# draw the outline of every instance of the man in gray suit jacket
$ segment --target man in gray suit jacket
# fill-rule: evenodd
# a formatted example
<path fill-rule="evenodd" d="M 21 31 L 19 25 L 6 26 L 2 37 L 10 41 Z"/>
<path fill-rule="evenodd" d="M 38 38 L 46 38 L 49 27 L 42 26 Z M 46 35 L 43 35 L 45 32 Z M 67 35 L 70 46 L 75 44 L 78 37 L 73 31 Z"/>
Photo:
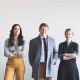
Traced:
<path fill-rule="evenodd" d="M 48 30 L 49 28 L 47 24 L 46 23 L 42 23 L 39 28 L 39 32 L 40 32 L 39 36 L 31 40 L 30 39 L 29 48 L 29 60 L 30 64 L 32 67 L 32 78 L 34 78 L 34 80 L 51 80 L 52 76 L 53 78 L 53 73 L 54 59 L 56 53 L 57 53 L 55 45 L 55 43 L 54 39 L 48 36 Z"/>

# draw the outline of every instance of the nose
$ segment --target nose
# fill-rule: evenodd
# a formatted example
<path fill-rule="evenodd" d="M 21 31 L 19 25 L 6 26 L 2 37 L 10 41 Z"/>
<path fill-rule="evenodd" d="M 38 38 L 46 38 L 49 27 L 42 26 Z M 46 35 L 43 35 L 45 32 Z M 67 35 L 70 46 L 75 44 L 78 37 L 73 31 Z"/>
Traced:
<path fill-rule="evenodd" d="M 45 28 L 43 31 L 44 32 L 46 32 Z"/>

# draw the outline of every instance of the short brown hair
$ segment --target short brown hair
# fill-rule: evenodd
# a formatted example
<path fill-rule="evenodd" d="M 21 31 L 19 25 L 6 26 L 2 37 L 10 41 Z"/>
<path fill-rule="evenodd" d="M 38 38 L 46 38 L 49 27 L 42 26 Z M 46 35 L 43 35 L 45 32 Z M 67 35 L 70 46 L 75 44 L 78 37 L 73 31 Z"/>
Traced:
<path fill-rule="evenodd" d="M 42 26 L 47 27 L 49 30 L 49 28 L 48 24 L 44 23 L 41 23 L 39 27 L 39 31 L 40 30 Z"/>

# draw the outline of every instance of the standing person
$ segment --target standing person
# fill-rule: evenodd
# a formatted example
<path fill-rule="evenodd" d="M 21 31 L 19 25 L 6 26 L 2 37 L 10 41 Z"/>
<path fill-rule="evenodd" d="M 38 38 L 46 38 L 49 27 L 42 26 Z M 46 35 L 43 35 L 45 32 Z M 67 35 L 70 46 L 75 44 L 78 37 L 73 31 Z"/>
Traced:
<path fill-rule="evenodd" d="M 59 44 L 58 55 L 60 59 L 60 62 L 58 71 L 58 75 L 57 80 L 79 80 L 79 75 L 76 63 L 76 59 L 78 52 L 78 44 L 77 43 L 72 41 L 73 33 L 71 29 L 69 28 L 65 30 L 65 35 L 66 41 Z"/>
<path fill-rule="evenodd" d="M 32 76 L 34 79 L 35 80 L 51 80 L 51 79 L 53 76 L 53 64 L 52 60 L 54 59 L 54 55 L 56 54 L 56 49 L 54 39 L 52 39 L 52 38 L 48 36 L 48 30 L 49 28 L 47 24 L 46 23 L 42 23 L 39 28 L 39 34 L 40 32 L 39 36 L 31 40 L 30 39 L 29 50 L 29 60 L 30 64 L 32 67 Z"/>
<path fill-rule="evenodd" d="M 6 64 L 6 68 L 5 73 L 4 80 L 13 80 L 14 75 L 16 75 L 16 80 L 24 80 L 24 76 L 25 70 L 23 57 L 24 53 L 23 54 L 25 42 L 23 39 L 22 30 L 19 24 L 15 24 L 11 27 L 13 28 L 11 29 L 9 38 L 5 41 L 4 48 L 4 54 L 7 58 L 8 56 L 8 60 Z"/>

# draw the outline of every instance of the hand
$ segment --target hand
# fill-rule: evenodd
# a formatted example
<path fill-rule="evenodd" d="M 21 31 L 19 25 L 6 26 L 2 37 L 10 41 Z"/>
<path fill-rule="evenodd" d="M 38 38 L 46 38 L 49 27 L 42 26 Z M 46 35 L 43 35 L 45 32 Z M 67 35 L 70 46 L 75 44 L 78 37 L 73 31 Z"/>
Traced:
<path fill-rule="evenodd" d="M 13 54 L 12 55 L 11 53 L 10 58 L 15 58 L 17 56 Z"/>
<path fill-rule="evenodd" d="M 64 55 L 63 60 L 68 60 L 72 58 L 70 58 L 65 56 Z"/>
<path fill-rule="evenodd" d="M 68 56 L 68 53 L 65 53 L 64 56 Z"/>
<path fill-rule="evenodd" d="M 20 57 L 22 56 L 18 53 L 13 53 L 13 57 Z"/>
<path fill-rule="evenodd" d="M 74 53 L 65 53 L 64 56 L 65 56 L 72 59 L 72 58 L 76 58 L 78 56 Z"/>

